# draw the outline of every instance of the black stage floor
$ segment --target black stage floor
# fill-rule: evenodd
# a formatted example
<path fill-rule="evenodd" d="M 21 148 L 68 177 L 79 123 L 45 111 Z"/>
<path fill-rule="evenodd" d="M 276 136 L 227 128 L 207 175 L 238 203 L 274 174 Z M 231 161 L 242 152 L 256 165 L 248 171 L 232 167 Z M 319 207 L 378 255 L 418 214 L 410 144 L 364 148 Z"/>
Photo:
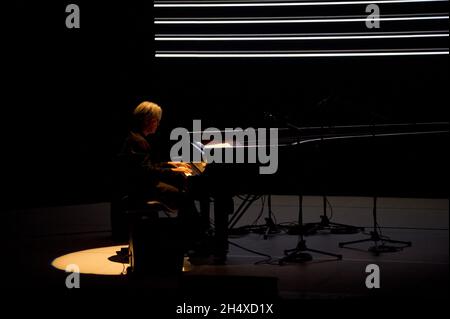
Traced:
<path fill-rule="evenodd" d="M 372 243 L 364 243 L 345 248 L 338 248 L 338 242 L 367 238 L 364 233 L 346 235 L 321 232 L 305 237 L 308 247 L 344 255 L 341 261 L 327 256 L 313 253 L 313 260 L 305 263 L 288 263 L 280 266 L 276 261 L 283 256 L 284 250 L 294 248 L 299 238 L 282 230 L 265 238 L 261 234 L 253 233 L 230 236 L 230 249 L 226 265 L 214 265 L 210 258 L 185 258 L 185 271 L 181 277 L 151 275 L 144 278 L 130 278 L 119 273 L 127 266 L 107 259 L 114 256 L 117 247 L 105 252 L 96 250 L 88 252 L 88 260 L 99 268 L 111 266 L 116 275 L 104 275 L 80 274 L 80 289 L 67 289 L 65 284 L 68 273 L 51 266 L 55 258 L 74 252 L 123 244 L 111 241 L 109 214 L 109 203 L 32 209 L 5 213 L 7 227 L 12 233 L 9 237 L 14 254 L 13 265 L 15 276 L 6 276 L 20 296 L 55 296 L 112 295 L 116 297 L 145 296 L 147 301 L 174 301 L 166 309 L 169 315 L 174 315 L 176 306 L 186 301 L 193 303 L 221 303 L 230 300 L 237 303 L 268 303 L 290 305 L 290 310 L 300 308 L 305 302 L 328 301 L 387 301 L 394 303 L 404 301 L 411 305 L 424 304 L 428 301 L 444 304 L 449 295 L 449 215 L 447 199 L 379 198 L 379 224 L 382 234 L 399 240 L 412 241 L 412 246 L 396 252 L 384 253 L 377 257 L 368 250 Z M 365 197 L 329 197 L 328 214 L 333 214 L 332 221 L 366 227 L 366 232 L 371 231 L 372 199 Z M 272 201 L 272 210 L 277 223 L 288 224 L 297 220 L 297 198 L 290 196 L 273 196 Z M 322 197 L 310 197 L 304 199 L 304 223 L 318 221 L 322 212 Z M 370 264 L 376 264 L 380 271 L 380 289 L 370 289 L 366 288 L 366 267 Z M 252 224 L 261 211 L 261 201 L 256 201 L 237 226 Z M 263 223 L 268 211 L 265 206 L 258 224 Z M 79 259 L 69 259 L 65 263 L 78 263 Z M 80 269 L 83 273 L 84 261 L 81 261 Z M 258 255 L 250 251 L 255 251 L 263 255 Z"/>

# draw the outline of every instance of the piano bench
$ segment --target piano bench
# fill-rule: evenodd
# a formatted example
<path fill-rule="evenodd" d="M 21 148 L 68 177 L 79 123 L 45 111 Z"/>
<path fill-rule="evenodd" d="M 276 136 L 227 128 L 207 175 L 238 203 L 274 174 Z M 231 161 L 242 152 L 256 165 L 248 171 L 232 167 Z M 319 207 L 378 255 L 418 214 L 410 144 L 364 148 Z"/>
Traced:
<path fill-rule="evenodd" d="M 135 275 L 156 275 L 161 274 L 172 275 L 181 273 L 183 265 L 184 252 L 181 237 L 181 231 L 180 222 L 177 216 L 177 212 L 171 209 L 164 204 L 158 201 L 149 201 L 142 208 L 138 208 L 126 211 L 128 227 L 129 241 L 129 262 L 130 264 L 129 273 Z"/>

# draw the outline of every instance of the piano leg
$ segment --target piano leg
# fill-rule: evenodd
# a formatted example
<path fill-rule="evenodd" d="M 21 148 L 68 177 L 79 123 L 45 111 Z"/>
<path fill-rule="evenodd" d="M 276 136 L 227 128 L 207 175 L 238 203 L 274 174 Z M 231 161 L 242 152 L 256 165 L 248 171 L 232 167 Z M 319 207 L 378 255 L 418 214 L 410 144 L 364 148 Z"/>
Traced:
<path fill-rule="evenodd" d="M 204 197 L 199 200 L 200 208 L 200 214 L 201 224 L 202 222 L 201 228 L 205 233 L 205 235 L 209 232 L 210 228 L 210 201 L 209 197 Z"/>
<path fill-rule="evenodd" d="M 215 226 L 214 247 L 214 262 L 217 264 L 223 264 L 225 263 L 228 250 L 228 216 L 233 213 L 234 207 L 233 196 L 226 194 L 222 195 L 218 195 L 214 197 L 214 222 Z"/>

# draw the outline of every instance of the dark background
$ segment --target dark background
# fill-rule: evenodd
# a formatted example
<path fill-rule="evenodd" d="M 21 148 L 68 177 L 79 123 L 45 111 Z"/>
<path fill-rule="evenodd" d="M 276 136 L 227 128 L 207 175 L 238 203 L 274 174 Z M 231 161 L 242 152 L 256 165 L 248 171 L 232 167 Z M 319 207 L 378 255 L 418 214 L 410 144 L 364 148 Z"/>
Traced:
<path fill-rule="evenodd" d="M 152 1 L 78 1 L 81 11 L 81 29 L 65 29 L 65 8 L 69 1 L 14 1 L 4 13 L 7 25 L 4 38 L 2 107 L 0 113 L 2 132 L 2 166 L 1 180 L 5 205 L 9 208 L 105 201 L 109 200 L 111 184 L 111 159 L 116 152 L 127 129 L 127 118 L 131 110 L 143 100 L 153 100 L 164 108 L 164 116 L 160 134 L 164 137 L 175 126 L 191 127 L 191 119 L 202 119 L 204 126 L 228 127 L 256 125 L 266 112 L 273 112 L 280 119 L 288 119 L 300 126 L 328 124 L 382 123 L 438 121 L 448 121 L 448 56 L 363 58 L 224 60 L 154 60 Z M 330 187 L 354 195 L 374 180 L 365 174 L 375 166 L 393 180 L 383 180 L 385 195 L 405 195 L 435 197 L 448 197 L 446 139 L 425 138 L 399 143 L 390 142 L 378 156 L 370 156 L 370 147 L 356 149 L 347 145 L 343 150 L 350 151 L 345 157 L 338 147 L 331 147 L 324 156 L 329 171 Z M 309 170 L 320 170 L 319 163 L 311 160 Z"/>

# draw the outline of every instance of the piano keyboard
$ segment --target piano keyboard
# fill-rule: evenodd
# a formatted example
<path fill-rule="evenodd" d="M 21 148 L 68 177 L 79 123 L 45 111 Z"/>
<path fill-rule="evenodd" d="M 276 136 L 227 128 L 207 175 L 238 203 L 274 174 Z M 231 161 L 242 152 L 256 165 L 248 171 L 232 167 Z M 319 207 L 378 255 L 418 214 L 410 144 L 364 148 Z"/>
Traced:
<path fill-rule="evenodd" d="M 191 163 L 186 163 L 189 167 L 192 172 L 191 174 L 187 173 L 184 175 L 188 176 L 192 176 L 201 175 L 204 171 L 206 167 L 206 162 L 189 162 Z"/>

